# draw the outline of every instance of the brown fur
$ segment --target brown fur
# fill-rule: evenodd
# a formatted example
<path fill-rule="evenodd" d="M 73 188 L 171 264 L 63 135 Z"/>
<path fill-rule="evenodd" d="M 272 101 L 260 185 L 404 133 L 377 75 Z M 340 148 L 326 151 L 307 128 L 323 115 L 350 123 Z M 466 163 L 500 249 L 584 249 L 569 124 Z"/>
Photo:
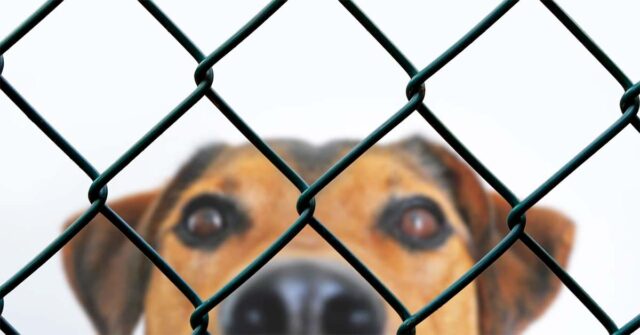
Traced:
<path fill-rule="evenodd" d="M 418 138 L 414 137 L 388 146 L 375 146 L 319 193 L 315 215 L 326 226 L 388 286 L 411 311 L 415 311 L 429 302 L 465 272 L 506 234 L 506 216 L 510 207 L 500 198 L 486 192 L 472 170 L 448 150 Z M 199 152 L 169 185 L 159 190 L 120 200 L 112 204 L 113 208 L 159 251 L 165 260 L 203 297 L 211 296 L 273 242 L 298 217 L 294 207 L 300 193 L 258 152 L 249 146 L 231 147 L 213 146 Z M 144 309 L 147 334 L 190 333 L 188 319 L 194 308 L 124 237 L 103 218 L 97 217 L 64 251 L 65 268 L 76 294 L 101 334 L 129 334 Z M 530 251 L 517 244 L 476 280 L 434 314 L 418 326 L 418 334 L 518 334 L 546 309 L 561 285 Z M 172 231 L 187 200 L 203 193 L 220 193 L 238 200 L 251 220 L 251 227 L 241 234 L 232 236 L 212 252 L 193 249 L 181 242 Z M 439 249 L 423 251 L 409 250 L 374 227 L 382 207 L 392 197 L 410 196 L 416 194 L 428 196 L 441 207 L 454 232 Z M 274 141 L 270 144 L 310 183 L 352 147 L 353 142 L 335 142 L 319 148 L 298 141 Z M 535 207 L 527 213 L 527 231 L 562 265 L 566 264 L 573 237 L 573 227 L 565 217 L 554 211 Z M 348 266 L 344 260 L 308 226 L 273 261 L 298 258 L 319 258 Z M 386 333 L 393 333 L 402 320 L 389 308 Z M 217 332 L 216 308 L 210 314 L 210 331 Z"/>

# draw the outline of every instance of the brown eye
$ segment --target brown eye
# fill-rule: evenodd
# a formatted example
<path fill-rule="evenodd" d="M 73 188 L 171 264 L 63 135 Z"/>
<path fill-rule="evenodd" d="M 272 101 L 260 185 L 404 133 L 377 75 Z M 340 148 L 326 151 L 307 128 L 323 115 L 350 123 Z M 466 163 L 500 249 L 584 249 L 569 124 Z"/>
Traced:
<path fill-rule="evenodd" d="M 204 237 L 220 232 L 224 227 L 224 220 L 222 214 L 216 208 L 204 208 L 197 210 L 189 216 L 187 223 L 188 230 L 194 235 Z"/>
<path fill-rule="evenodd" d="M 209 250 L 215 249 L 230 236 L 245 231 L 249 224 L 248 217 L 242 207 L 231 198 L 216 194 L 203 194 L 193 199 L 184 206 L 181 221 L 175 226 L 174 231 L 178 238 L 186 245 L 190 247 Z"/>
<path fill-rule="evenodd" d="M 436 234 L 439 229 L 438 221 L 431 212 L 423 208 L 410 208 L 403 213 L 401 220 L 401 230 L 407 235 L 422 239 L 428 238 Z"/>
<path fill-rule="evenodd" d="M 422 196 L 414 196 L 409 198 L 393 199 L 386 205 L 379 219 L 378 228 L 397 241 L 409 250 L 418 250 L 433 249 L 438 247 L 444 243 L 451 234 L 452 230 L 438 204 L 429 198 Z"/>

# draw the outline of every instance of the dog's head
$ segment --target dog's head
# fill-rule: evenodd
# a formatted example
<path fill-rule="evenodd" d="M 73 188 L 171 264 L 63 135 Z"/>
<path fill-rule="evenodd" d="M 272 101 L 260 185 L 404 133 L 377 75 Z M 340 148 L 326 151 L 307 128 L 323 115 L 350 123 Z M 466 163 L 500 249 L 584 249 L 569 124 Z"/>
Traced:
<path fill-rule="evenodd" d="M 485 191 L 474 172 L 447 149 L 415 137 L 389 145 L 375 146 L 318 194 L 315 214 L 412 312 L 425 305 L 461 276 L 507 232 L 506 217 L 510 208 L 499 196 Z M 261 253 L 298 218 L 295 207 L 299 192 L 252 146 L 213 145 L 199 151 L 164 188 L 114 201 L 112 205 L 203 298 L 213 295 Z M 268 264 L 210 313 L 209 331 L 218 334 L 392 334 L 402 321 L 368 284 L 311 228 L 307 227 Z M 147 334 L 190 334 L 189 317 L 194 307 L 129 241 L 99 215 L 64 249 L 65 269 L 76 294 L 100 334 L 129 334 L 143 313 Z M 532 253 L 518 243 L 457 296 L 417 327 L 418 334 L 518 334 L 547 308 L 561 284 Z M 269 143 L 306 181 L 313 181 L 354 145 L 351 141 L 334 142 L 318 148 L 298 141 L 278 140 Z M 552 210 L 534 207 L 527 214 L 527 231 L 562 265 L 566 264 L 573 237 L 573 226 L 564 216 Z"/>

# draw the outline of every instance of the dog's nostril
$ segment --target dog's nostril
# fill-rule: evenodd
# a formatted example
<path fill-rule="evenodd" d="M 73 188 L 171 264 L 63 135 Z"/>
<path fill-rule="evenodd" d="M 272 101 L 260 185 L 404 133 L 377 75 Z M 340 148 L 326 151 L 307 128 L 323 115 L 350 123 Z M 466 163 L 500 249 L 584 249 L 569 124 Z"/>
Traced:
<path fill-rule="evenodd" d="M 325 304 L 322 314 L 321 320 L 322 334 L 379 334 L 382 328 L 382 324 L 378 310 L 371 300 L 345 292 L 328 300 Z"/>
<path fill-rule="evenodd" d="M 250 334 L 308 334 L 321 335 L 325 334 L 378 335 L 383 333 L 385 318 L 384 305 L 367 283 L 333 264 L 307 261 L 296 261 L 267 266 L 262 273 L 251 279 L 241 288 L 230 296 L 221 306 L 219 314 L 221 329 L 225 335 Z"/>
<path fill-rule="evenodd" d="M 231 334 L 244 334 L 248 335 L 257 334 L 283 334 L 287 333 L 287 312 L 283 301 L 278 293 L 271 291 L 256 291 L 248 295 L 234 306 L 230 314 L 232 319 L 229 324 L 228 332 Z"/>

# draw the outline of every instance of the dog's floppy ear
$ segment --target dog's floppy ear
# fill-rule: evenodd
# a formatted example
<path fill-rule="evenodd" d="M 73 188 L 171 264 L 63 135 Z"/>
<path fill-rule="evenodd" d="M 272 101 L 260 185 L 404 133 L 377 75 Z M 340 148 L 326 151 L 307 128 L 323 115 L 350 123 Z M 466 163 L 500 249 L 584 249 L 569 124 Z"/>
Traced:
<path fill-rule="evenodd" d="M 557 278 L 522 242 L 518 241 L 515 245 L 493 264 L 489 271 L 478 278 L 480 301 L 482 334 L 516 334 L 521 332 L 550 305 L 561 287 L 561 283 Z M 526 212 L 526 230 L 561 266 L 566 267 L 573 243 L 574 226 L 569 219 L 562 214 L 552 209 L 536 206 Z M 511 206 L 499 195 L 493 193 L 490 197 L 494 213 L 494 225 L 499 233 L 490 247 L 496 244 L 501 237 L 507 234 L 507 219 Z"/>
<path fill-rule="evenodd" d="M 116 228 L 104 217 L 99 214 L 63 248 L 63 261 L 67 276 L 75 293 L 99 334 L 131 334 L 143 311 L 143 304 L 151 272 L 151 262 Z M 183 165 L 176 175 L 164 188 L 127 197 L 112 202 L 108 201 L 108 205 L 128 223 L 153 247 L 158 251 L 157 233 L 160 225 L 183 191 L 202 176 L 210 165 L 227 146 L 215 142 L 198 150 L 187 163 Z M 77 215 L 64 225 L 67 226 L 76 219 Z"/>
<path fill-rule="evenodd" d="M 99 214 L 63 248 L 64 267 L 74 292 L 100 334 L 131 334 L 142 312 L 144 294 L 149 273 L 149 266 L 144 257 L 126 238 L 126 237 L 103 216 Z M 113 202 L 109 202 L 109 206 L 137 231 L 140 227 L 140 223 L 147 209 L 157 198 L 159 191 L 151 191 L 123 198 Z M 73 222 L 78 216 L 74 216 L 65 226 Z"/>
<path fill-rule="evenodd" d="M 560 288 L 560 282 L 529 249 L 519 241 L 476 279 L 480 315 L 480 325 L 481 335 L 503 335 L 519 333 L 548 307 Z M 427 141 L 414 135 L 398 144 L 413 157 L 417 158 L 420 164 L 448 188 L 457 207 L 471 234 L 473 244 L 470 251 L 473 257 L 478 260 L 499 242 L 508 232 L 506 219 L 511 207 L 499 195 L 486 192 L 475 172 L 453 152 L 439 145 Z M 526 212 L 527 222 L 526 230 L 562 267 L 566 266 L 573 240 L 574 226 L 566 217 L 555 211 L 536 206 Z"/>

